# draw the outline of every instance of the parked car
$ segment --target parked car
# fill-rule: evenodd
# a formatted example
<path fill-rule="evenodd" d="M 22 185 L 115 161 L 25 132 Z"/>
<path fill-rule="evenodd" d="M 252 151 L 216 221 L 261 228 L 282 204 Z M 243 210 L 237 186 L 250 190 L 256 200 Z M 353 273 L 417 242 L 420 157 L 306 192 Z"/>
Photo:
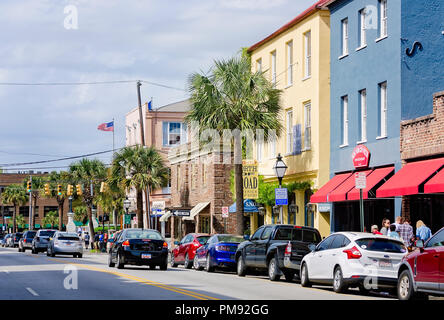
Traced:
<path fill-rule="evenodd" d="M 392 290 L 396 287 L 398 278 L 397 273 L 402 260 L 409 251 L 402 241 L 385 236 L 356 232 L 338 232 L 329 236 L 316 246 L 311 246 L 312 252 L 308 254 L 302 259 L 300 276 L 302 287 L 308 287 L 315 283 L 333 285 L 334 291 L 338 293 L 343 292 L 350 287 L 358 287 L 363 294 L 371 290 Z"/>
<path fill-rule="evenodd" d="M 2 240 L 1 241 L 1 246 L 3 247 L 7 247 L 9 237 L 10 238 L 11 238 L 11 234 L 6 234 Z"/>
<path fill-rule="evenodd" d="M 176 267 L 180 264 L 183 264 L 188 270 L 192 267 L 195 254 L 197 249 L 206 243 L 211 236 L 207 234 L 189 233 L 179 242 L 175 241 L 174 243 L 176 246 L 171 252 L 170 263 L 171 267 Z"/>
<path fill-rule="evenodd" d="M 442 228 L 425 243 L 421 240 L 416 242 L 417 249 L 412 252 L 405 257 L 402 262 L 398 272 L 398 283 L 397 292 L 399 300 L 409 300 L 415 298 L 420 298 L 427 299 L 429 295 L 444 296 L 444 228 Z"/>
<path fill-rule="evenodd" d="M 212 236 L 211 236 L 205 244 L 197 249 L 193 261 L 193 267 L 197 270 L 202 270 L 204 267 L 207 272 L 212 272 L 216 268 L 226 268 L 235 269 L 236 267 L 235 253 L 239 244 L 245 240 L 242 236 L 227 234 L 217 234 Z"/>
<path fill-rule="evenodd" d="M 27 248 L 28 249 L 31 249 L 32 247 L 32 242 L 37 232 L 37 231 L 30 230 L 25 232 L 19 242 L 18 252 L 25 252 Z"/>
<path fill-rule="evenodd" d="M 317 229 L 310 227 L 290 225 L 264 225 L 259 228 L 248 241 L 243 242 L 239 245 L 235 256 L 237 264 L 237 274 L 244 277 L 250 269 L 268 270 L 269 279 L 273 281 L 278 281 L 283 274 L 287 281 L 292 281 L 299 268 L 300 262 L 305 254 L 310 253 L 309 244 L 318 244 L 321 240 L 320 232 Z M 290 247 L 291 253 L 287 258 L 286 265 L 284 260 L 286 251 L 288 251 Z"/>
<path fill-rule="evenodd" d="M 77 233 L 72 233 L 56 231 L 50 239 L 47 248 L 47 256 L 53 257 L 57 254 L 69 255 L 73 255 L 74 258 L 79 257 L 77 258 L 82 258 L 83 254 L 83 243 L 81 239 Z"/>
<path fill-rule="evenodd" d="M 17 248 L 19 246 L 19 242 L 23 235 L 23 233 L 19 232 L 15 233 L 14 232 L 12 239 L 13 239 L 12 242 L 12 246 L 13 248 Z"/>
<path fill-rule="evenodd" d="M 32 252 L 33 254 L 37 254 L 40 252 L 45 252 L 47 249 L 50 239 L 54 235 L 57 230 L 47 229 L 41 229 L 39 230 L 38 230 L 32 242 L 32 247 L 31 245 Z"/>
<path fill-rule="evenodd" d="M 111 268 L 117 265 L 117 268 L 122 269 L 125 264 L 136 265 L 148 265 L 152 270 L 157 266 L 159 266 L 161 270 L 167 270 L 168 258 L 168 245 L 157 230 L 145 229 L 125 229 L 116 238 L 111 248 L 108 263 Z"/>

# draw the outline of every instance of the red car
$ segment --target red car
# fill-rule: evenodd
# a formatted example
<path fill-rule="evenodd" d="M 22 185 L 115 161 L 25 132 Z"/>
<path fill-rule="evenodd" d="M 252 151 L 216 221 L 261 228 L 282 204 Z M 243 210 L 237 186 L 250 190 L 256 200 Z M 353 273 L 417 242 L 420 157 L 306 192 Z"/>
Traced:
<path fill-rule="evenodd" d="M 418 298 L 427 299 L 429 294 L 437 296 L 444 296 L 444 227 L 428 240 L 425 244 L 420 240 L 416 242 L 417 249 L 404 257 L 403 261 L 398 272 L 398 288 L 397 292 L 399 300 L 408 300 L 414 298 Z"/>
<path fill-rule="evenodd" d="M 206 243 L 206 242 L 211 236 L 207 234 L 202 234 L 190 233 L 185 236 L 180 242 L 176 241 L 173 243 L 177 246 L 171 251 L 171 259 L 170 261 L 171 267 L 175 267 L 180 264 L 184 264 L 185 268 L 189 269 L 192 267 L 195 254 L 197 249 Z"/>

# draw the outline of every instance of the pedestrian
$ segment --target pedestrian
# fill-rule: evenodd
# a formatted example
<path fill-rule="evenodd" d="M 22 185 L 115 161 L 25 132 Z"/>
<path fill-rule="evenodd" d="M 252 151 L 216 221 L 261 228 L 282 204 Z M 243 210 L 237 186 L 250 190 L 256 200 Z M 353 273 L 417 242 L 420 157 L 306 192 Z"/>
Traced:
<path fill-rule="evenodd" d="M 383 235 L 382 233 L 378 231 L 378 227 L 377 225 L 373 225 L 372 227 L 371 225 L 371 233 L 377 235 Z"/>
<path fill-rule="evenodd" d="M 89 245 L 90 237 L 88 232 L 85 232 L 84 236 L 85 248 L 88 249 Z"/>
<path fill-rule="evenodd" d="M 388 234 L 389 237 L 392 238 L 399 239 L 399 240 L 401 239 L 398 233 L 397 231 L 396 233 L 396 226 L 397 225 L 394 224 L 390 225 L 390 230 Z"/>
<path fill-rule="evenodd" d="M 424 242 L 426 242 L 432 235 L 430 228 L 427 227 L 422 220 L 418 220 L 416 224 L 416 234 L 417 238 L 418 238 Z"/>
<path fill-rule="evenodd" d="M 99 250 L 102 251 L 103 251 L 104 240 L 104 236 L 102 232 L 99 237 Z"/>
<path fill-rule="evenodd" d="M 394 225 L 396 226 L 396 230 L 399 234 L 405 245 L 407 248 L 410 244 L 410 241 L 413 236 L 413 228 L 403 217 L 399 216 L 396 218 L 396 222 Z"/>
<path fill-rule="evenodd" d="M 99 247 L 99 233 L 96 233 L 94 237 L 94 245 L 95 249 L 98 249 Z"/>
<path fill-rule="evenodd" d="M 380 231 L 381 234 L 382 232 L 382 235 L 388 235 L 388 234 L 390 230 L 390 220 L 386 218 L 384 218 L 382 222 L 382 227 Z"/>

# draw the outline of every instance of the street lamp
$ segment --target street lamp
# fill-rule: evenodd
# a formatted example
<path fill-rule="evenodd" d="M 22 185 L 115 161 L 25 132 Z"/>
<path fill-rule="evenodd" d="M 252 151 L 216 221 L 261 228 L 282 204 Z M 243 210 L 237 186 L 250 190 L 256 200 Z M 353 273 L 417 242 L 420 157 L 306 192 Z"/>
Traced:
<path fill-rule="evenodd" d="M 128 198 L 127 196 L 126 198 L 123 202 L 124 209 L 126 210 L 126 215 L 128 215 L 128 211 L 131 204 L 131 202 Z M 122 229 L 124 229 L 123 227 L 125 224 L 125 218 L 122 224 Z"/>
<path fill-rule="evenodd" d="M 288 167 L 286 165 L 282 159 L 282 157 L 280 153 L 279 153 L 277 157 L 277 160 L 274 167 L 273 168 L 275 172 L 279 182 L 279 188 L 282 188 L 282 181 L 286 171 Z M 279 217 L 281 225 L 283 222 L 283 207 L 281 204 L 280 208 L 280 212 Z"/>

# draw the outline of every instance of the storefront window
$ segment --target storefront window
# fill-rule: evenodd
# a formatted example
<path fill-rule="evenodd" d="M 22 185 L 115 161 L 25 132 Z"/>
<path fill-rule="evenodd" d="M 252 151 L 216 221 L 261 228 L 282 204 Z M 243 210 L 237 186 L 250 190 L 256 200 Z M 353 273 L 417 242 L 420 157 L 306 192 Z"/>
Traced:
<path fill-rule="evenodd" d="M 199 232 L 202 233 L 210 233 L 210 217 L 208 216 L 199 216 Z"/>
<path fill-rule="evenodd" d="M 410 215 L 411 223 L 415 230 L 416 222 L 421 219 L 431 230 L 433 234 L 434 233 L 441 229 L 444 225 L 444 195 L 414 195 L 405 197 L 410 200 Z"/>

